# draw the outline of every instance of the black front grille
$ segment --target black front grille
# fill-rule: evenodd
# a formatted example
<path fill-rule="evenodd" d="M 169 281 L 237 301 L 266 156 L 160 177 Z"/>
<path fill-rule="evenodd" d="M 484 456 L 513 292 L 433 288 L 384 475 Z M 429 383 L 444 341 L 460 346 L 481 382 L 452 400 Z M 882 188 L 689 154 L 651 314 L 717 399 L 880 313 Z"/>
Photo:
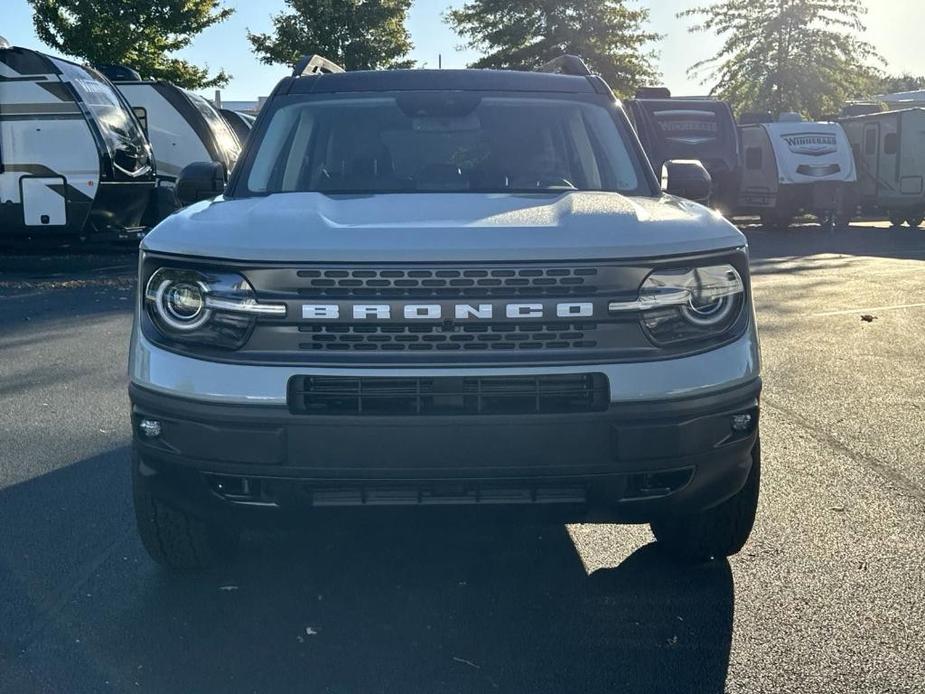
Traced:
<path fill-rule="evenodd" d="M 452 298 L 471 296 L 487 297 L 504 296 L 553 296 L 592 295 L 597 293 L 598 267 L 554 267 L 454 268 L 426 269 L 382 268 L 314 269 L 297 271 L 300 284 L 299 295 L 311 297 L 333 297 Z"/>
<path fill-rule="evenodd" d="M 462 351 L 505 351 L 539 349 L 579 350 L 598 348 L 598 324 L 594 322 L 534 322 L 517 324 L 508 323 L 483 323 L 455 326 L 450 330 L 439 324 L 318 324 L 299 327 L 304 339 L 300 343 L 300 349 L 316 351 L 415 352 Z"/>
<path fill-rule="evenodd" d="M 607 410 L 609 402 L 609 384 L 605 374 L 565 374 L 563 375 L 418 378 L 366 378 L 301 376 L 290 379 L 288 398 L 290 412 L 302 415 L 366 416 L 500 415 L 595 412 Z"/>

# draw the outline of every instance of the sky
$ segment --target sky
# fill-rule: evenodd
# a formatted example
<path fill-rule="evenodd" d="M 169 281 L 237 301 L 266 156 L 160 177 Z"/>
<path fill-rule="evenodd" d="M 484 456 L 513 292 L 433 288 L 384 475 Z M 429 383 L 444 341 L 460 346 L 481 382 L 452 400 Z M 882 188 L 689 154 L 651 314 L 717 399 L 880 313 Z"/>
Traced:
<path fill-rule="evenodd" d="M 223 100 L 254 100 L 269 93 L 277 81 L 288 72 L 282 65 L 269 66 L 260 64 L 251 53 L 246 31 L 262 32 L 271 30 L 271 16 L 286 8 L 283 0 L 225 0 L 224 4 L 236 10 L 230 19 L 203 32 L 179 56 L 198 64 L 206 64 L 215 70 L 223 68 L 234 76 L 222 92 Z M 702 94 L 709 90 L 687 74 L 687 68 L 699 60 L 710 56 L 722 42 L 717 36 L 688 33 L 689 20 L 676 18 L 676 12 L 697 4 L 697 0 L 629 0 L 630 5 L 650 7 L 650 29 L 666 36 L 655 47 L 659 54 L 658 63 L 665 84 L 676 94 Z M 908 72 L 925 75 L 925 53 L 922 49 L 922 27 L 925 23 L 925 3 L 921 0 L 868 0 L 867 32 L 864 38 L 875 45 L 887 61 L 888 70 L 895 73 Z M 464 67 L 477 55 L 460 47 L 461 40 L 442 20 L 443 13 L 451 6 L 461 4 L 462 0 L 415 0 L 408 18 L 408 26 L 415 48 L 412 57 L 427 67 L 435 67 L 442 53 L 444 68 Z M 46 50 L 36 37 L 32 25 L 32 13 L 26 0 L 0 0 L 0 33 L 15 45 Z"/>

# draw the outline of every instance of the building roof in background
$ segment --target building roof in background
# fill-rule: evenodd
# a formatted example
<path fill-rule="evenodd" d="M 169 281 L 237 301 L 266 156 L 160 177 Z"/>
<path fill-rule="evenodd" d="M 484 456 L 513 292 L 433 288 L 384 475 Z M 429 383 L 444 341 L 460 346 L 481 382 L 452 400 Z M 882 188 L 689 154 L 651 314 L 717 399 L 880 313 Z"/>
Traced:
<path fill-rule="evenodd" d="M 223 108 L 235 111 L 248 112 L 255 113 L 259 111 L 262 101 L 257 100 L 249 101 L 232 101 L 223 99 L 221 105 Z"/>
<path fill-rule="evenodd" d="M 915 104 L 925 103 L 925 90 L 920 90 L 916 91 L 902 92 L 877 96 L 876 99 L 890 104 L 906 104 L 910 105 Z"/>

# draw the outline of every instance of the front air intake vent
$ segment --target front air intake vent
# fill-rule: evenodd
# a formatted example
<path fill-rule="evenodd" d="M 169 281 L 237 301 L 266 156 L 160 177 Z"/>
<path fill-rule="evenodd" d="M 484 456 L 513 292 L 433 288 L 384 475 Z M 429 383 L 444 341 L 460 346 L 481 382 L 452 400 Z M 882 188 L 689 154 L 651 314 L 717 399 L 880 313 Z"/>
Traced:
<path fill-rule="evenodd" d="M 299 295 L 307 297 L 349 298 L 353 297 L 428 298 L 457 298 L 471 296 L 487 297 L 552 296 L 594 295 L 598 290 L 597 283 L 599 271 L 596 267 L 555 266 L 551 267 L 498 267 L 382 268 L 311 269 L 297 271 Z"/>
<path fill-rule="evenodd" d="M 411 378 L 367 378 L 300 376 L 290 379 L 288 398 L 290 410 L 293 414 L 323 416 L 407 416 L 510 415 L 560 413 L 581 413 L 605 411 L 609 404 L 609 382 L 604 374 L 564 374 L 564 375 Z"/>

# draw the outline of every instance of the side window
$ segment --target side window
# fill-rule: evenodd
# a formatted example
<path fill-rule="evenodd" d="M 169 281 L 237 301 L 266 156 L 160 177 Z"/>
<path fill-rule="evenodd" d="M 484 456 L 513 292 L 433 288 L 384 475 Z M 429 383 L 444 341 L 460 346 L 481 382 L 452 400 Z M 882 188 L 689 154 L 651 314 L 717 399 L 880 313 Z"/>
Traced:
<path fill-rule="evenodd" d="M 746 149 L 745 158 L 745 164 L 747 169 L 752 170 L 760 170 L 763 165 L 763 150 L 759 147 L 750 147 Z"/>
<path fill-rule="evenodd" d="M 877 130 L 873 128 L 869 128 L 866 132 L 865 149 L 865 154 L 872 155 L 877 152 Z"/>
<path fill-rule="evenodd" d="M 884 153 L 888 155 L 895 155 L 898 151 L 898 133 L 890 133 L 884 136 Z"/>
<path fill-rule="evenodd" d="M 148 134 L 148 126 L 147 109 L 142 106 L 136 106 L 131 109 L 146 135 Z"/>

